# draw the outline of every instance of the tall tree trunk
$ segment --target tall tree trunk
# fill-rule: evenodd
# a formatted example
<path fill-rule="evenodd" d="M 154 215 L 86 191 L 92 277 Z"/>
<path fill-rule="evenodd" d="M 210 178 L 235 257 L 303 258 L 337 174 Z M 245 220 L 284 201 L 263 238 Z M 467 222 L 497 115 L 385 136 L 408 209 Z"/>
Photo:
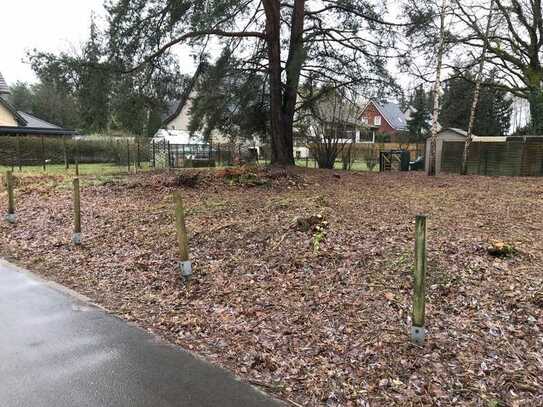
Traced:
<path fill-rule="evenodd" d="M 436 77 L 432 92 L 433 98 L 432 125 L 431 124 L 430 154 L 427 175 L 432 176 L 436 175 L 436 150 L 438 126 L 439 104 L 439 90 L 441 86 L 441 73 L 445 38 L 444 40 L 445 22 L 445 13 L 447 5 L 447 0 L 442 0 L 440 19 L 440 36 L 437 54 Z"/>
<path fill-rule="evenodd" d="M 543 89 L 535 87 L 529 92 L 528 99 L 530 107 L 531 125 L 531 130 L 534 135 L 543 135 Z"/>
<path fill-rule="evenodd" d="M 286 85 L 283 100 L 282 110 L 284 119 L 284 131 L 285 143 L 288 147 L 289 154 L 288 161 L 294 165 L 293 150 L 293 140 L 294 136 L 293 131 L 295 110 L 301 69 L 305 58 L 305 53 L 303 39 L 304 22 L 305 12 L 305 0 L 295 0 L 291 21 L 291 32 L 289 46 L 289 52 L 286 64 Z"/>
<path fill-rule="evenodd" d="M 270 116 L 271 138 L 271 164 L 288 165 L 293 164 L 293 152 L 291 148 L 289 152 L 289 144 L 285 132 L 285 123 L 282 108 L 283 93 L 282 89 L 281 72 L 280 25 L 281 27 L 280 12 L 280 2 L 276 0 L 264 0 L 263 4 L 266 16 L 266 35 L 269 69 L 270 99 Z"/>
<path fill-rule="evenodd" d="M 481 54 L 472 102 L 470 113 L 466 139 L 464 147 L 462 160 L 461 175 L 467 175 L 467 163 L 470 145 L 471 145 L 474 122 L 480 93 L 485 59 L 487 48 L 484 46 Z M 494 2 L 494 0 L 490 0 L 490 8 L 485 31 L 485 37 L 488 38 L 490 31 Z"/>

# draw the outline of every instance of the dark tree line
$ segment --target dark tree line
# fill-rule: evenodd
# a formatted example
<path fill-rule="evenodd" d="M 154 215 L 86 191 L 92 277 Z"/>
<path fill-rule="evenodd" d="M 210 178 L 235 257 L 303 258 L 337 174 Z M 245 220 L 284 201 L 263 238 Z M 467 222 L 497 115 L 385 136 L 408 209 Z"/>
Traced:
<path fill-rule="evenodd" d="M 497 136 L 509 134 L 511 121 L 511 108 L 513 100 L 510 94 L 502 89 L 492 78 L 488 78 L 483 81 L 480 93 L 474 120 L 473 134 L 479 136 Z M 457 128 L 467 131 L 471 110 L 471 103 L 475 88 L 475 84 L 472 77 L 467 73 L 467 78 L 453 76 L 445 80 L 440 103 L 439 123 L 442 128 Z M 410 142 L 423 142 L 429 133 L 431 121 L 432 98 L 430 92 L 425 91 L 422 86 L 418 86 L 413 92 L 409 99 L 408 106 L 410 113 L 410 117 L 407 121 L 407 131 Z"/>
<path fill-rule="evenodd" d="M 511 121 L 511 112 L 512 98 L 491 79 L 487 79 L 483 81 L 475 114 L 473 129 L 473 134 L 479 136 L 496 136 L 505 135 L 509 133 Z M 475 85 L 469 74 L 467 79 L 454 77 L 448 80 L 445 85 L 441 111 L 440 114 L 440 124 L 444 127 L 452 127 L 467 130 L 470 115 L 471 105 L 475 88 Z"/>

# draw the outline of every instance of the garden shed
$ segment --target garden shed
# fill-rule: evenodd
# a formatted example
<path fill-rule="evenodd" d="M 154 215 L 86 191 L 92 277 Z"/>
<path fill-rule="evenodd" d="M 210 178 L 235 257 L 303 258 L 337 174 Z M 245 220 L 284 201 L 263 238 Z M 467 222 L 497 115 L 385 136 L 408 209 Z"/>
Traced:
<path fill-rule="evenodd" d="M 467 168 L 468 174 L 489 175 L 497 176 L 501 175 L 508 176 L 543 176 L 543 136 L 473 136 L 468 155 Z M 438 134 L 436 149 L 436 173 L 460 173 L 464 146 L 467 135 L 465 131 L 460 129 L 446 128 Z M 430 141 L 428 137 L 426 145 L 426 169 L 428 169 L 430 152 Z"/>

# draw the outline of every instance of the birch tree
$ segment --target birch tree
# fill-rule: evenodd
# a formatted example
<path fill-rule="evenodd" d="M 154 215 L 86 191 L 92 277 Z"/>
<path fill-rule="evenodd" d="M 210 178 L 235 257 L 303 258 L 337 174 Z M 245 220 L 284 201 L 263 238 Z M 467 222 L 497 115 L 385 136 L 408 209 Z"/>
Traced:
<path fill-rule="evenodd" d="M 439 100 L 441 85 L 441 79 L 443 58 L 445 43 L 445 23 L 447 7 L 447 0 L 442 0 L 440 11 L 440 34 L 436 58 L 437 60 L 436 66 L 435 81 L 432 90 L 433 103 L 432 114 L 431 134 L 430 139 L 430 155 L 428 158 L 428 162 L 427 175 L 432 176 L 436 176 L 436 151 L 438 127 L 439 107 Z"/>
<path fill-rule="evenodd" d="M 484 46 L 481 53 L 475 84 L 475 88 L 472 101 L 468 125 L 466 138 L 463 151 L 461 171 L 461 175 L 467 175 L 467 163 L 469 150 L 472 140 L 472 136 L 475 117 L 481 86 L 487 47 Z M 489 37 L 491 26 L 494 0 L 491 0 L 487 20 L 485 31 L 485 37 Z"/>
<path fill-rule="evenodd" d="M 305 123 L 306 143 L 313 156 L 316 160 L 320 168 L 334 168 L 337 157 L 345 155 L 350 156 L 352 145 L 355 141 L 356 131 L 360 129 L 360 109 L 356 99 L 356 95 L 349 95 L 345 89 L 338 89 L 335 85 L 330 85 L 317 91 L 326 92 L 324 96 L 309 106 L 302 113 L 304 118 L 300 121 Z"/>

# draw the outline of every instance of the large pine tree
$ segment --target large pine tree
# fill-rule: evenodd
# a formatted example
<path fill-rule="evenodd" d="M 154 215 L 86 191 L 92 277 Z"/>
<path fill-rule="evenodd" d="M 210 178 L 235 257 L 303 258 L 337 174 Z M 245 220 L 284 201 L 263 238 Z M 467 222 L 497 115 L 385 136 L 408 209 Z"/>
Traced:
<path fill-rule="evenodd" d="M 510 127 L 512 98 L 506 92 L 495 87 L 492 79 L 488 79 L 483 81 L 475 116 L 473 134 L 479 136 L 496 136 L 508 134 Z M 444 127 L 451 127 L 466 130 L 468 126 L 469 120 L 471 103 L 473 96 L 475 85 L 470 76 L 467 76 L 468 79 L 455 77 L 448 80 L 445 87 L 440 115 L 440 124 Z"/>
<path fill-rule="evenodd" d="M 223 44 L 233 39 L 239 46 L 237 54 L 239 61 L 238 68 L 246 73 L 259 72 L 267 79 L 268 94 L 271 159 L 274 164 L 294 165 L 293 148 L 294 119 L 300 105 L 299 85 L 310 77 L 322 84 L 332 80 L 340 86 L 375 85 L 380 83 L 386 86 L 393 82 L 386 71 L 387 60 L 395 53 L 392 41 L 394 27 L 399 24 L 386 22 L 387 10 L 383 2 L 372 0 L 315 1 L 305 0 L 282 1 L 276 0 L 218 0 L 204 3 L 188 1 L 112 0 L 107 8 L 109 16 L 110 48 L 129 70 L 138 70 L 143 64 L 153 65 L 155 59 L 180 43 L 204 48 L 211 35 Z"/>
<path fill-rule="evenodd" d="M 80 103 L 82 124 L 83 128 L 87 131 L 101 131 L 109 128 L 110 116 L 110 103 L 111 75 L 109 71 L 105 69 L 99 69 L 99 66 L 105 62 L 106 54 L 103 45 L 103 41 L 93 16 L 91 19 L 90 30 L 90 36 L 83 49 L 83 60 L 88 63 L 80 65 L 79 72 L 78 98 Z"/>

